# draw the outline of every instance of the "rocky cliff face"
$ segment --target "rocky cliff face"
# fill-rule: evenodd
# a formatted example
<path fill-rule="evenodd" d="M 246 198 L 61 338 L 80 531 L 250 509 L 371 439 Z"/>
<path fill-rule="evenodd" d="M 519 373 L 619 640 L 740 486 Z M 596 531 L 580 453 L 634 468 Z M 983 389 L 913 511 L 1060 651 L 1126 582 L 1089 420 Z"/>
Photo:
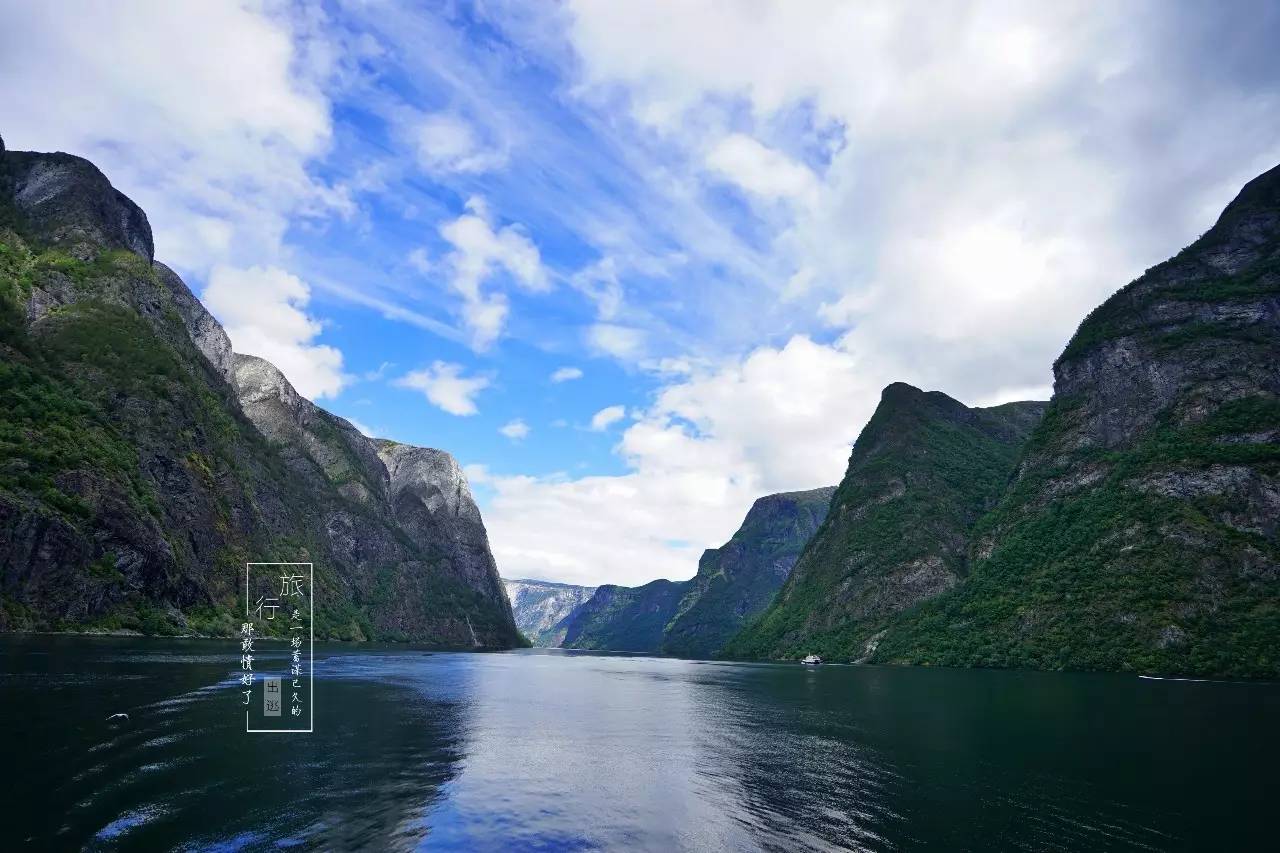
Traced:
<path fill-rule="evenodd" d="M 594 595 L 596 588 L 534 580 L 517 579 L 504 581 L 508 596 L 511 601 L 517 626 L 535 647 L 560 648 L 565 638 L 568 621 L 573 614 Z"/>
<path fill-rule="evenodd" d="M 565 625 L 564 648 L 589 649 L 657 653 L 661 651 L 666 626 L 675 615 L 690 582 L 656 580 L 639 587 L 599 586 L 592 597 L 571 614 Z"/>
<path fill-rule="evenodd" d="M 491 551 L 486 529 L 461 467 L 453 456 L 443 451 L 377 439 L 378 455 L 389 476 L 389 496 L 394 517 L 400 526 L 416 541 L 428 543 L 446 557 L 449 570 L 460 583 L 478 592 L 494 605 L 510 612 L 510 604 Z"/>
<path fill-rule="evenodd" d="M 925 392 L 900 382 L 885 388 L 880 404 L 853 447 L 847 472 L 832 501 L 829 514 L 807 546 L 771 607 L 727 646 L 725 654 L 744 657 L 799 658 L 812 651 L 831 658 L 851 659 L 866 656 L 867 646 L 891 617 L 958 584 L 968 573 L 967 547 L 972 526 L 999 498 L 1013 469 L 1022 442 L 1045 408 L 1043 403 L 1014 403 L 988 409 L 971 409 L 940 392 Z"/>
<path fill-rule="evenodd" d="M 700 559 L 697 574 L 691 581 L 670 624 L 665 629 L 662 649 L 666 654 L 707 659 L 715 654 L 747 623 L 767 608 L 790 574 L 801 552 L 826 516 L 835 486 L 812 490 L 770 495 L 756 500 L 740 528 L 723 547 L 707 550 Z"/>
<path fill-rule="evenodd" d="M 128 250 L 148 261 L 153 260 L 154 252 L 151 230 L 145 213 L 127 197 L 113 188 L 105 176 L 87 160 L 67 154 L 6 151 L 0 149 L 4 162 L 7 203 L 11 216 L 20 217 L 24 233 L 34 242 L 65 247 L 72 254 L 96 253 L 97 248 L 103 246 Z"/>
<path fill-rule="evenodd" d="M 127 628 L 156 633 L 233 631 L 240 573 L 246 560 L 315 562 L 318 637 L 410 639 L 454 647 L 507 647 L 519 639 L 474 507 L 458 504 L 466 486 L 458 474 L 416 484 L 412 473 L 392 475 L 374 443 L 340 419 L 300 398 L 277 369 L 261 359 L 234 355 L 224 332 L 177 276 L 154 261 L 147 217 L 86 161 L 65 154 L 0 153 L 0 409 L 0 629 Z M 416 512 L 404 494 L 429 492 L 432 486 L 456 498 Z"/>
<path fill-rule="evenodd" d="M 1249 183 L 1210 231 L 1186 249 L 1121 290 L 1087 317 L 1055 365 L 1055 392 L 1050 410 L 1031 438 L 1011 489 L 975 536 L 973 576 L 953 594 L 926 605 L 887 633 L 875 656 L 883 661 L 1275 677 L 1280 674 L 1280 269 L 1280 166 Z"/>

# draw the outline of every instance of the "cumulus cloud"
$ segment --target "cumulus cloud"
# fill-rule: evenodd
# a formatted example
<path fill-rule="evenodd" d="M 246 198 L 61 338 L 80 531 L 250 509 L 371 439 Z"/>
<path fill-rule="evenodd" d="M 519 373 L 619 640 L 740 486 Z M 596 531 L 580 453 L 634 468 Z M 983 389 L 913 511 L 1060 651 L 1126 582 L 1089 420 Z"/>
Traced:
<path fill-rule="evenodd" d="M 489 378 L 482 376 L 464 376 L 464 368 L 458 364 L 435 360 L 429 367 L 413 371 L 394 381 L 394 385 L 419 391 L 434 405 L 447 413 L 460 416 L 470 416 L 479 412 L 474 398 L 491 384 Z"/>
<path fill-rule="evenodd" d="M 1279 64 L 1265 61 L 1278 19 L 1258 6 L 1245 13 L 1259 28 L 1238 45 L 1249 62 L 1228 60 L 1213 43 L 1232 29 L 1228 18 L 1198 7 L 992 4 L 812 3 L 736 6 L 707 0 L 680 4 L 675 26 L 668 3 L 613 5 L 574 0 L 567 34 L 581 63 L 580 92 L 625 96 L 632 119 L 656 129 L 706 170 L 761 198 L 805 201 L 760 213 L 773 238 L 769 251 L 794 272 L 781 288 L 790 321 L 803 330 L 820 320 L 843 332 L 839 346 L 879 373 L 898 371 L 960 396 L 988 398 L 1000 388 L 1044 386 L 1050 365 L 1082 317 L 1113 290 L 1201 233 L 1244 181 L 1280 160 Z M 765 314 L 758 303 L 728 300 L 711 322 L 756 328 L 743 311 Z M 805 46 L 779 53 L 777 44 Z"/>
<path fill-rule="evenodd" d="M 450 286 L 463 299 L 462 318 L 471 333 L 473 347 L 479 351 L 487 349 L 502 333 L 510 309 L 505 293 L 483 287 L 500 272 L 521 288 L 531 292 L 541 292 L 550 288 L 550 281 L 536 246 L 518 226 L 510 225 L 495 228 L 487 205 L 481 197 L 472 197 L 466 202 L 466 213 L 440 227 L 440 234 L 454 248 L 446 260 L 450 267 Z"/>
<path fill-rule="evenodd" d="M 561 383 L 582 378 L 584 374 L 580 368 L 570 366 L 567 366 L 556 369 L 549 377 L 552 383 Z"/>
<path fill-rule="evenodd" d="M 484 144 L 470 123 L 460 116 L 442 112 L 424 115 L 417 119 L 410 131 L 419 163 L 430 173 L 436 174 L 484 172 L 501 167 L 506 159 L 505 152 Z"/>
<path fill-rule="evenodd" d="M 587 342 L 589 347 L 597 353 L 611 356 L 623 361 L 629 362 L 638 360 L 646 352 L 646 336 L 643 330 L 632 327 L 609 323 L 597 323 L 590 326 L 587 331 Z"/>
<path fill-rule="evenodd" d="M 236 351 L 265 358 L 281 370 L 300 394 L 310 399 L 336 396 L 352 378 L 343 372 L 343 354 L 334 347 L 315 343 L 314 339 L 321 333 L 324 325 L 305 311 L 310 299 L 310 287 L 299 278 L 278 267 L 251 267 L 243 269 L 220 265 L 212 270 L 202 300 L 224 326 Z"/>
<path fill-rule="evenodd" d="M 768 493 L 833 485 L 842 477 L 851 443 L 879 399 L 878 379 L 860 375 L 852 355 L 797 335 L 780 348 L 759 347 L 740 362 L 731 360 L 717 367 L 689 367 L 693 372 L 664 389 L 623 433 L 618 450 L 629 469 L 625 475 L 576 478 L 487 475 L 495 495 L 484 511 L 497 558 L 505 574 L 556 578 L 572 582 L 641 584 L 657 577 L 680 579 L 693 575 L 702 548 L 721 545 L 739 525 L 754 499 Z M 621 405 L 596 415 L 622 416 Z"/>
<path fill-rule="evenodd" d="M 529 435 L 531 429 L 521 418 L 517 418 L 510 421 L 498 429 L 499 433 L 508 438 L 517 441 L 521 440 Z"/>
<path fill-rule="evenodd" d="M 708 167 L 748 192 L 769 199 L 788 199 L 811 202 L 817 197 L 818 183 L 813 173 L 805 166 L 792 160 L 783 153 L 765 146 L 755 139 L 740 133 L 735 133 L 724 138 L 707 153 L 705 162 Z"/>
<path fill-rule="evenodd" d="M 622 405 L 614 405 L 602 409 L 596 412 L 592 418 L 590 424 L 590 428 L 595 431 L 604 431 L 611 425 L 623 419 L 626 414 L 626 408 Z"/>
<path fill-rule="evenodd" d="M 0 84 L 6 93 L 6 140 L 8 147 L 69 151 L 91 158 L 120 189 L 145 208 L 155 229 L 157 255 L 185 273 L 202 275 L 216 263 L 254 264 L 274 261 L 292 218 L 352 212 L 350 195 L 307 174 L 307 163 L 326 152 L 332 132 L 329 105 L 321 87 L 337 70 L 324 51 L 299 46 L 305 42 L 318 47 L 325 41 L 303 20 L 266 12 L 256 4 L 221 3 L 177 4 L 154 0 L 126 5 L 85 2 L 6 5 L 6 45 L 0 53 Z"/>

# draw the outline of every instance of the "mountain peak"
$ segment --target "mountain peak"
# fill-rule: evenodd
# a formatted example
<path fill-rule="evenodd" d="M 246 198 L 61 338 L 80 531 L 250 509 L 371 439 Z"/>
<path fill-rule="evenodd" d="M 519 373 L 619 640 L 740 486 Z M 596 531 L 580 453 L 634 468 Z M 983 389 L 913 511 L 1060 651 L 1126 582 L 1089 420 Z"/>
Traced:
<path fill-rule="evenodd" d="M 0 195 L 7 203 L 8 210 L 0 211 L 0 221 L 10 225 L 23 236 L 40 243 L 62 246 L 77 253 L 84 248 L 127 249 L 150 261 L 154 260 L 153 236 L 146 214 L 129 198 L 114 188 L 102 172 L 87 160 L 70 154 L 9 151 L 0 149 Z"/>

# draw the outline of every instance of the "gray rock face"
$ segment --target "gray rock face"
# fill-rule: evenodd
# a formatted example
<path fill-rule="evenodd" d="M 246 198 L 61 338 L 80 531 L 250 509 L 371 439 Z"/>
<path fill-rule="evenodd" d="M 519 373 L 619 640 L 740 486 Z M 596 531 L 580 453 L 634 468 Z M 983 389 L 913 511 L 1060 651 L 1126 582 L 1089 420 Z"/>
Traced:
<path fill-rule="evenodd" d="M 9 199 L 23 218 L 24 229 L 39 242 L 92 252 L 98 247 L 127 249 L 151 262 L 154 255 L 152 233 L 145 214 L 136 204 L 112 187 L 106 177 L 89 161 L 67 154 L 39 154 L 31 152 L 4 152 L 3 173 L 0 178 Z"/>
<path fill-rule="evenodd" d="M 129 628 L 153 633 L 234 631 L 239 579 L 247 560 L 316 563 L 316 637 L 402 639 L 453 647 L 507 648 L 520 640 L 487 544 L 483 524 L 456 463 L 440 451 L 406 448 L 394 481 L 375 444 L 348 423 L 300 397 L 276 367 L 261 359 L 233 354 L 226 334 L 173 272 L 150 261 L 150 234 L 141 211 L 113 190 L 97 170 L 77 157 L 7 152 L 0 156 L 0 361 L 15 398 L 0 414 L 0 630 L 86 627 Z"/>
<path fill-rule="evenodd" d="M 510 615 L 511 607 L 490 549 L 487 533 L 465 477 L 456 459 L 446 452 L 378 439 L 377 451 L 389 476 L 389 495 L 394 516 L 401 527 L 418 540 L 431 542 L 447 554 L 452 572 L 467 586 L 480 592 L 495 605 Z"/>
<path fill-rule="evenodd" d="M 160 283 L 167 288 L 172 297 L 174 306 L 184 324 L 188 334 L 198 349 L 228 384 L 234 384 L 234 355 L 229 337 L 221 326 L 175 272 L 161 262 L 154 262 L 153 268 Z"/>
<path fill-rule="evenodd" d="M 517 625 L 535 647 L 560 647 L 564 641 L 568 621 L 580 606 L 586 603 L 594 594 L 597 588 L 534 580 L 516 579 L 504 581 L 508 596 L 511 601 Z"/>
<path fill-rule="evenodd" d="M 279 370 L 265 359 L 236 353 L 233 357 L 234 383 L 242 409 L 264 436 L 279 444 L 281 451 L 296 471 L 313 481 L 331 483 L 344 497 L 367 507 L 385 507 L 388 493 L 388 476 L 374 444 L 347 421 L 324 410 L 300 396 Z"/>

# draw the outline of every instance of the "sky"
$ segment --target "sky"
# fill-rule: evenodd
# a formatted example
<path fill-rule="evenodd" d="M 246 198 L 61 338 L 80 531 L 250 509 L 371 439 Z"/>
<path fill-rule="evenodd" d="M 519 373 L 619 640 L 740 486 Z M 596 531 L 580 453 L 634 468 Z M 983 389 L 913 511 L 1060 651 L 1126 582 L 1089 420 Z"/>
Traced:
<path fill-rule="evenodd" d="M 158 258 L 175 268 L 227 329 L 236 350 L 271 359 L 304 395 L 373 435 L 451 451 L 466 468 L 503 575 L 597 585 L 692 577 L 702 550 L 725 542 L 760 495 L 836 484 L 884 385 L 900 380 L 977 405 L 1050 397 L 1053 360 L 1091 307 L 1204 232 L 1245 181 L 1280 161 L 1280 3 L 1186 3 L 626 2 L 112 2 L 0 0 L 0 133 L 11 150 L 63 150 L 89 158 L 150 215 Z"/>

